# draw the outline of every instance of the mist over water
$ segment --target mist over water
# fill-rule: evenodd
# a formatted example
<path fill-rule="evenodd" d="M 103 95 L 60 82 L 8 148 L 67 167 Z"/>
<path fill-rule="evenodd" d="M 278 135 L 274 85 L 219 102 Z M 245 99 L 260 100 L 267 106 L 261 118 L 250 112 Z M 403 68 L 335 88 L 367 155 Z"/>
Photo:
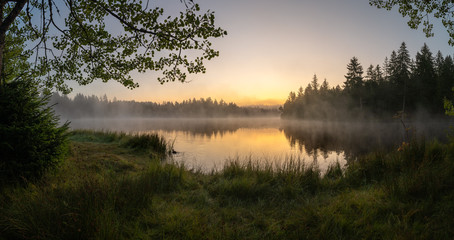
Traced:
<path fill-rule="evenodd" d="M 278 163 L 291 159 L 302 159 L 308 164 L 315 162 L 322 171 L 337 161 L 343 166 L 360 155 L 371 151 L 397 148 L 403 141 L 407 141 L 411 138 L 424 136 L 425 140 L 436 138 L 443 142 L 446 138 L 449 122 L 443 121 L 427 120 L 423 122 L 406 123 L 407 132 L 399 121 L 380 122 L 376 121 L 358 122 L 339 122 L 317 121 L 285 120 L 275 117 L 266 117 L 262 118 L 118 118 L 106 119 L 96 118 L 79 119 L 71 121 L 71 129 L 83 129 L 104 130 L 131 133 L 157 133 L 163 136 L 174 145 L 175 153 L 172 158 L 178 162 L 184 162 L 186 166 L 199 168 L 205 171 L 222 168 L 225 162 L 230 160 L 249 161 L 260 161 L 270 163 Z"/>

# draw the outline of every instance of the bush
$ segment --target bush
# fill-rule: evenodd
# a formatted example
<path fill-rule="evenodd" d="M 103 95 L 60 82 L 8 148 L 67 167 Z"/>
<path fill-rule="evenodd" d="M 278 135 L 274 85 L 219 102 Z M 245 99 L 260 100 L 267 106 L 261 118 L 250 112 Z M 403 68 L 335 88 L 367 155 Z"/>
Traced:
<path fill-rule="evenodd" d="M 66 132 L 68 128 L 68 122 L 59 127 L 59 121 L 51 107 L 47 105 L 49 99 L 49 95 L 41 95 L 36 83 L 31 80 L 21 80 L 3 84 L 0 89 L 0 182 L 5 183 L 15 182 L 19 180 L 30 180 L 37 179 L 43 175 L 46 171 L 54 168 L 61 162 L 67 149 Z"/>

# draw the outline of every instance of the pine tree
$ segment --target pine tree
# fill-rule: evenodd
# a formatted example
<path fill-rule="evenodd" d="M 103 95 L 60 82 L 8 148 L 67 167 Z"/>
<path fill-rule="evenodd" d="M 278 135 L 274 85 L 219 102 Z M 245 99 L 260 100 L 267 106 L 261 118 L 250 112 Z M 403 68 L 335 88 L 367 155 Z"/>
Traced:
<path fill-rule="evenodd" d="M 300 98 L 304 96 L 304 90 L 301 85 L 300 88 L 298 90 L 297 97 Z"/>
<path fill-rule="evenodd" d="M 397 53 L 393 50 L 390 56 L 387 66 L 388 79 L 391 83 L 392 80 L 390 79 L 396 74 L 397 70 Z"/>
<path fill-rule="evenodd" d="M 434 66 L 437 77 L 438 77 L 442 74 L 441 73 L 444 61 L 443 55 L 442 55 L 441 51 L 438 51 L 436 56 L 434 60 Z"/>
<path fill-rule="evenodd" d="M 322 93 L 326 93 L 329 89 L 329 85 L 326 79 L 326 77 L 320 87 L 320 92 Z"/>
<path fill-rule="evenodd" d="M 48 104 L 50 95 L 42 96 L 37 86 L 38 84 L 31 79 L 25 79 L 20 79 L 4 84 L 3 89 L 0 93 L 0 136 L 0 187 L 5 183 L 13 183 L 18 181 L 39 179 L 47 171 L 56 168 L 63 160 L 67 147 L 66 142 L 68 123 L 58 128 L 59 120 L 54 111 Z"/>
<path fill-rule="evenodd" d="M 317 92 L 319 88 L 318 78 L 317 78 L 316 74 L 314 74 L 313 79 L 310 84 L 311 84 L 312 90 L 315 92 Z"/>
<path fill-rule="evenodd" d="M 362 90 L 364 83 L 362 75 L 363 73 L 363 69 L 361 65 L 356 57 L 353 57 L 350 61 L 350 62 L 347 66 L 348 73 L 345 75 L 346 81 L 344 82 L 345 90 L 355 99 L 359 100 L 359 106 L 361 110 L 362 108 L 362 97 L 363 99 L 362 93 L 363 95 Z"/>
<path fill-rule="evenodd" d="M 368 81 L 375 81 L 375 73 L 373 65 L 371 64 L 366 71 L 366 75 L 365 80 Z"/>
<path fill-rule="evenodd" d="M 376 80 L 377 81 L 380 83 L 383 82 L 384 78 L 384 75 L 381 69 L 380 65 L 377 64 L 374 70 L 375 74 Z"/>
<path fill-rule="evenodd" d="M 385 57 L 385 59 L 383 65 L 383 73 L 385 81 L 387 78 L 388 80 L 389 74 L 390 76 L 388 69 L 389 71 L 389 62 L 388 57 Z"/>
<path fill-rule="evenodd" d="M 307 97 L 311 95 L 313 91 L 312 87 L 313 86 L 309 83 L 305 89 L 305 92 L 304 93 L 306 96 Z"/>
<path fill-rule="evenodd" d="M 391 79 L 397 89 L 397 95 L 402 101 L 402 110 L 401 108 L 402 113 L 405 113 L 405 109 L 408 87 L 409 80 L 411 72 L 410 73 L 411 67 L 411 59 L 405 43 L 403 41 L 397 53 L 395 65 L 395 70 L 394 74 Z"/>
<path fill-rule="evenodd" d="M 426 44 L 421 48 L 421 51 L 416 54 L 416 64 L 415 68 L 414 77 L 416 84 L 416 93 L 420 104 L 428 110 L 432 110 L 437 108 L 436 104 L 441 106 L 442 103 L 437 103 L 435 99 L 436 91 L 437 88 L 435 71 L 434 66 L 434 62 L 432 54 L 430 50 Z"/>

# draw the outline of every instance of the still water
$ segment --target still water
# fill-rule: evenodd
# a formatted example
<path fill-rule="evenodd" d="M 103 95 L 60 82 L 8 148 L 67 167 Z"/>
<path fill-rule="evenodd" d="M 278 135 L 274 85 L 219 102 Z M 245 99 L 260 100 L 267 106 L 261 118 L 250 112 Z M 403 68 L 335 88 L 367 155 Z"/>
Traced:
<path fill-rule="evenodd" d="M 337 123 L 310 121 L 284 121 L 278 118 L 223 118 L 217 119 L 189 118 L 173 118 L 167 119 L 157 118 L 135 119 L 80 119 L 71 121 L 71 129 L 87 129 L 117 131 L 142 134 L 147 133 L 157 133 L 163 136 L 172 143 L 176 152 L 173 156 L 175 161 L 182 162 L 189 167 L 199 168 L 205 171 L 222 168 L 226 161 L 234 160 L 245 161 L 255 161 L 278 164 L 290 159 L 299 159 L 308 164 L 316 163 L 323 172 L 331 164 L 338 162 L 343 166 L 349 161 L 353 160 L 358 156 L 372 150 L 393 148 L 406 139 L 409 132 L 405 132 L 399 122 Z M 438 124 L 428 124 L 418 125 L 414 124 L 414 129 L 418 129 L 419 133 L 444 135 Z"/>

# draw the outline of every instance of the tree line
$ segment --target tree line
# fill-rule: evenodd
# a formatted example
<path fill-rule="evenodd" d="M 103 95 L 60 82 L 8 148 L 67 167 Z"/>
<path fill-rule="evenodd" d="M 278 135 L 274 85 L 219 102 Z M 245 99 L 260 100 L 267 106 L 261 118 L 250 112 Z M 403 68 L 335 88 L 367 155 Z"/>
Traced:
<path fill-rule="evenodd" d="M 326 79 L 320 84 L 316 74 L 306 88 L 300 87 L 297 92 L 291 92 L 282 109 L 282 118 L 326 119 L 339 120 L 345 119 L 371 117 L 388 118 L 395 115 L 402 116 L 407 115 L 411 117 L 419 113 L 423 112 L 433 116 L 445 114 L 443 100 L 452 100 L 452 88 L 454 84 L 454 63 L 451 55 L 444 56 L 439 50 L 435 57 L 425 43 L 414 59 L 411 58 L 404 41 L 397 51 L 392 51 L 390 58 L 386 57 L 382 65 L 370 65 L 365 72 L 357 57 L 353 57 L 348 64 L 343 86 L 330 87 Z"/>
<path fill-rule="evenodd" d="M 226 102 L 222 99 L 219 101 L 210 97 L 197 99 L 190 99 L 179 102 L 171 102 L 169 101 L 160 103 L 152 102 L 120 101 L 115 98 L 110 101 L 105 94 L 103 97 L 91 96 L 86 96 L 79 93 L 72 99 L 65 95 L 54 93 L 51 98 L 50 103 L 58 114 L 65 119 L 89 118 L 100 117 L 194 117 L 227 117 L 270 116 L 279 116 L 278 108 L 241 107 L 232 102 Z"/>

